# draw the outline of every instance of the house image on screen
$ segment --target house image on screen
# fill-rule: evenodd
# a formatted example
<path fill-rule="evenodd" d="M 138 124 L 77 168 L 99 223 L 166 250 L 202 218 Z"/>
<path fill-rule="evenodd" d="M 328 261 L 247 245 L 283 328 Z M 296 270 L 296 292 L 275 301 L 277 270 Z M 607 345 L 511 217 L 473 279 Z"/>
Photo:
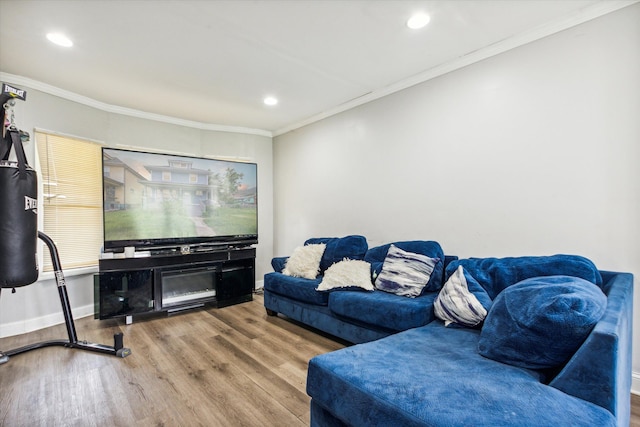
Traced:
<path fill-rule="evenodd" d="M 145 194 L 145 182 L 151 178 L 150 172 L 141 165 L 131 161 L 125 162 L 103 150 L 103 169 L 104 191 L 104 207 L 106 211 L 124 210 L 142 206 Z"/>
<path fill-rule="evenodd" d="M 257 188 L 255 187 L 245 188 L 241 186 L 238 190 L 233 197 L 235 205 L 239 207 L 255 207 L 257 204 Z"/>
<path fill-rule="evenodd" d="M 144 182 L 145 189 L 144 208 L 160 207 L 165 202 L 179 202 L 187 209 L 190 216 L 201 217 L 208 206 L 212 205 L 217 198 L 216 185 L 212 185 L 210 178 L 213 174 L 207 170 L 193 168 L 193 162 L 186 160 L 170 159 L 167 166 L 145 165 L 146 170 L 150 173 L 149 179 Z"/>
<path fill-rule="evenodd" d="M 104 205 L 106 211 L 126 210 L 138 208 L 149 209 L 160 208 L 167 203 L 175 202 L 186 209 L 188 216 L 201 217 L 207 206 L 213 205 L 217 197 L 217 185 L 212 185 L 210 178 L 211 171 L 194 168 L 191 161 L 169 159 L 167 166 L 159 165 L 146 165 L 131 159 L 122 159 L 111 155 L 105 151 L 103 155 L 104 193 Z"/>

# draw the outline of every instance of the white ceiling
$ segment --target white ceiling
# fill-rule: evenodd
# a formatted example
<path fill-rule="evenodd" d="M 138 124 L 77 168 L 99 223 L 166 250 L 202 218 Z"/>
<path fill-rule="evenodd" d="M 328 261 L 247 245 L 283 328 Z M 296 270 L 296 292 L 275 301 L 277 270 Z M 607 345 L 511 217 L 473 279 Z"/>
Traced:
<path fill-rule="evenodd" d="M 573 0 L 371 1 L 294 1 L 211 1 L 203 0 L 163 1 L 71 0 L 0 0 L 0 77 L 18 78 L 68 92 L 112 108 L 149 113 L 225 128 L 245 128 L 276 135 L 344 109 L 375 98 L 623 7 L 634 1 Z M 404 23 L 413 12 L 422 10 L 431 14 L 431 23 L 422 30 L 409 30 Z M 50 31 L 62 31 L 75 42 L 72 48 L 57 47 L 44 38 Z M 263 105 L 262 99 L 269 94 L 281 100 L 275 108 Z"/>

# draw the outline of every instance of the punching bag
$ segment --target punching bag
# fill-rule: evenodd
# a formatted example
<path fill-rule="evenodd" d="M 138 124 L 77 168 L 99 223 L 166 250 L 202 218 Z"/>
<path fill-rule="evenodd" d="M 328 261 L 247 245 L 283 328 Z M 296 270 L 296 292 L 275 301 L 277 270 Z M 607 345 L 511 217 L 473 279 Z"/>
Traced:
<path fill-rule="evenodd" d="M 38 277 L 37 248 L 37 175 L 35 170 L 28 165 L 19 132 L 16 128 L 9 128 L 0 142 L 0 288 L 14 288 L 28 285 L 36 281 Z M 8 161 L 13 147 L 17 161 Z"/>

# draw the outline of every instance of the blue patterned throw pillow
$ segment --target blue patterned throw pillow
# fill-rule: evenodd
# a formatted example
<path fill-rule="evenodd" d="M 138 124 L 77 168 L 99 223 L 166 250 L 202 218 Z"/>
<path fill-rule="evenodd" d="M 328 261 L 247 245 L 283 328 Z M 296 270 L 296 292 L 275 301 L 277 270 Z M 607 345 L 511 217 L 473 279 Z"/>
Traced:
<path fill-rule="evenodd" d="M 413 298 L 420 295 L 422 290 L 428 283 L 435 266 L 439 260 L 438 258 L 433 258 L 423 255 L 405 251 L 392 244 L 389 248 L 383 264 L 382 269 L 375 281 L 375 287 L 379 290 L 399 295 Z"/>
<path fill-rule="evenodd" d="M 456 270 L 449 278 L 441 290 L 434 302 L 434 315 L 445 322 L 445 326 L 456 325 L 467 327 L 475 327 L 481 324 L 484 320 L 491 306 L 492 302 L 487 293 L 472 276 L 465 272 L 463 267 L 459 266 Z"/>

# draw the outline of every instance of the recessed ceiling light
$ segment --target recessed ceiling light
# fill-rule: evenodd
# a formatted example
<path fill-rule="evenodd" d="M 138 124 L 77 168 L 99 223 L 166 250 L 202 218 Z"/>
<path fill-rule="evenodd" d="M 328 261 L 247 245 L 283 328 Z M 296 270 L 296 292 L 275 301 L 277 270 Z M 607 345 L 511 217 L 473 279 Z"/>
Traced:
<path fill-rule="evenodd" d="M 415 14 L 410 17 L 406 24 L 409 28 L 414 29 L 418 29 L 422 28 L 428 24 L 430 20 L 430 16 L 425 13 L 421 12 Z"/>
<path fill-rule="evenodd" d="M 278 99 L 274 97 L 270 96 L 266 97 L 265 97 L 263 101 L 265 105 L 272 106 L 274 106 L 278 104 Z"/>
<path fill-rule="evenodd" d="M 68 37 L 61 33 L 48 33 L 46 36 L 48 40 L 57 45 L 65 47 L 69 47 L 73 46 L 73 43 Z"/>

